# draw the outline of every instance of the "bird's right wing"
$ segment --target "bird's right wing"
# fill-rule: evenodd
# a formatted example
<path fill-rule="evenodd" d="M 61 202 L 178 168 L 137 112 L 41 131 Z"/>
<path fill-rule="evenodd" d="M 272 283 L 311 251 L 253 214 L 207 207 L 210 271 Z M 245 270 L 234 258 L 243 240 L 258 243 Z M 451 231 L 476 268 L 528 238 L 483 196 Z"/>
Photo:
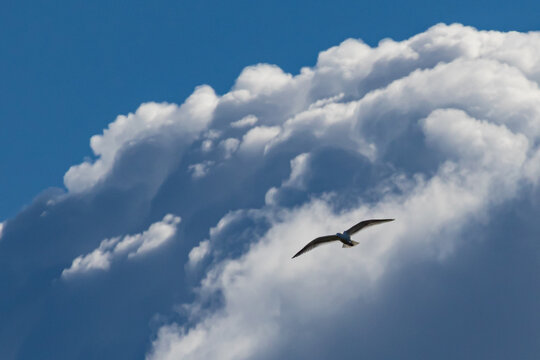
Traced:
<path fill-rule="evenodd" d="M 339 240 L 339 238 L 335 235 L 327 235 L 329 236 L 325 236 L 319 237 L 311 241 L 292 257 L 293 258 L 294 258 L 319 246 L 320 245 L 334 241 Z"/>

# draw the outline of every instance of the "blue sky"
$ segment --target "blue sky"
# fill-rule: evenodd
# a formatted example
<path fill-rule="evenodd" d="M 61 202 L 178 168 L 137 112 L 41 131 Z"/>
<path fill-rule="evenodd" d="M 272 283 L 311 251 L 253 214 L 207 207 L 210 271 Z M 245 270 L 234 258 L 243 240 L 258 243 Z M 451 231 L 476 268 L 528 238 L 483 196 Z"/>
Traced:
<path fill-rule="evenodd" d="M 540 255 L 538 242 L 540 201 L 540 33 L 536 32 L 540 5 L 529 1 L 495 5 L 489 2 L 305 2 L 147 2 L 143 3 L 65 2 L 6 3 L 0 15 L 1 41 L 9 51 L 0 58 L 1 90 L 0 269 L 0 354 L 7 359 L 149 359 L 407 359 L 536 359 L 540 349 Z M 397 221 L 364 230 L 353 237 L 360 244 L 348 250 L 337 245 L 321 247 L 291 261 L 291 256 L 313 238 L 346 229 L 361 219 L 385 217 Z"/>
<path fill-rule="evenodd" d="M 276 64 L 288 72 L 297 73 L 302 66 L 313 66 L 319 51 L 339 43 L 348 37 L 359 38 L 371 45 L 386 37 L 402 40 L 424 30 L 438 22 L 457 22 L 483 29 L 528 31 L 537 29 L 540 5 L 533 1 L 521 1 L 496 4 L 486 1 L 459 1 L 447 2 L 417 1 L 408 2 L 384 1 L 375 3 L 350 1 L 271 2 L 265 1 L 206 1 L 110 2 L 100 1 L 88 2 L 78 1 L 55 4 L 44 1 L 22 2 L 9 1 L 2 5 L 0 40 L 6 50 L 0 60 L 1 94 L 0 118 L 2 122 L 0 162 L 5 175 L 0 178 L 0 219 L 13 216 L 42 190 L 51 186 L 62 186 L 62 177 L 68 167 L 91 155 L 87 142 L 91 135 L 98 133 L 118 115 L 133 111 L 141 102 L 152 101 L 180 102 L 199 84 L 209 84 L 219 93 L 227 92 L 244 66 L 264 62 Z"/>

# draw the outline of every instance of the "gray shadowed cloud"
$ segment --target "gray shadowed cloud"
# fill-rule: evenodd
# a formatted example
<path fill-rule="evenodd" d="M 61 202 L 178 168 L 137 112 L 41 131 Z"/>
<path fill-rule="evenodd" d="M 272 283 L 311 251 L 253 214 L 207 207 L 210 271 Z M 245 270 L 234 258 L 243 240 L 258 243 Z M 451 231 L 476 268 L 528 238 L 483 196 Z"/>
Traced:
<path fill-rule="evenodd" d="M 538 353 L 538 279 L 532 275 L 539 271 L 535 197 L 540 173 L 540 60 L 540 35 L 478 31 L 458 24 L 439 25 L 402 42 L 384 40 L 374 49 L 354 38 L 320 53 L 316 65 L 293 76 L 273 65 L 261 64 L 245 68 L 230 91 L 219 96 L 208 86 L 199 87 L 182 105 L 147 103 L 128 116 L 119 116 L 103 133 L 90 139 L 95 158 L 70 168 L 64 177 L 67 192 L 53 189 L 40 194 L 28 208 L 0 225 L 0 288 L 7 297 L 0 298 L 0 351 L 9 358 L 105 358 L 192 359 L 347 358 L 508 358 L 513 353 L 526 360 Z M 396 217 L 393 223 L 357 234 L 358 246 L 348 250 L 327 245 L 291 262 L 290 257 L 310 239 L 342 230 L 366 217 Z"/>

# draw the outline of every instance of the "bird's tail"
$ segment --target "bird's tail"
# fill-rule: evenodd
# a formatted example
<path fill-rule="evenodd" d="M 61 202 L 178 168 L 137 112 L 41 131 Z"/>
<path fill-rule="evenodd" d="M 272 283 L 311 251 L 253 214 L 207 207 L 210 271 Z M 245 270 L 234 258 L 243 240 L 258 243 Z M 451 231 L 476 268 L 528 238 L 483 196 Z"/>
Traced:
<path fill-rule="evenodd" d="M 359 243 L 353 240 L 350 241 L 354 244 L 353 245 L 349 245 L 345 244 L 342 245 L 342 248 L 349 248 L 353 246 L 358 245 Z"/>

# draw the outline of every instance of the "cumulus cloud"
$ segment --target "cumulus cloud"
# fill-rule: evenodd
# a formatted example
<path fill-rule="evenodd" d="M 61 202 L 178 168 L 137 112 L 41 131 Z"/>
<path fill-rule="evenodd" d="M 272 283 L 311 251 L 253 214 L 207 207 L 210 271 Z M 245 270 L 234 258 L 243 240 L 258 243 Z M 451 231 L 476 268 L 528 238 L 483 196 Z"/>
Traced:
<path fill-rule="evenodd" d="M 195 266 L 208 254 L 209 250 L 209 240 L 205 240 L 200 242 L 198 246 L 194 247 L 189 253 L 188 256 L 189 260 L 188 264 L 191 268 Z"/>
<path fill-rule="evenodd" d="M 217 98 L 212 88 L 205 86 L 201 86 L 181 105 L 162 103 L 146 103 L 140 106 L 137 111 L 126 116 L 121 115 L 105 129 L 102 135 L 96 135 L 91 138 L 90 145 L 97 159 L 92 162 L 86 161 L 78 165 L 72 166 L 64 176 L 64 184 L 70 192 L 79 192 L 90 189 L 106 177 L 114 166 L 120 152 L 133 144 L 159 135 L 160 141 L 168 139 L 176 142 L 181 141 L 187 144 L 193 140 L 206 126 L 211 119 L 212 113 L 217 103 Z"/>
<path fill-rule="evenodd" d="M 224 157 L 226 158 L 230 158 L 234 152 L 238 149 L 240 142 L 238 139 L 234 138 L 229 138 L 227 139 L 222 141 L 220 144 L 224 151 Z"/>
<path fill-rule="evenodd" d="M 259 126 L 251 129 L 244 135 L 240 146 L 239 150 L 244 153 L 248 153 L 252 154 L 264 149 L 267 144 L 275 137 L 279 134 L 280 128 L 276 126 L 270 127 L 263 126 Z"/>
<path fill-rule="evenodd" d="M 282 89 L 290 83 L 293 75 L 285 73 L 282 69 L 274 65 L 262 64 L 255 66 L 251 66 L 244 69 L 236 81 L 234 88 L 234 90 L 246 90 L 254 96 L 269 95 Z"/>
<path fill-rule="evenodd" d="M 297 110 L 282 117 L 282 121 L 271 120 L 247 131 L 240 142 L 240 150 L 254 155 L 261 161 L 287 148 L 297 152 L 290 160 L 290 173 L 281 182 L 281 187 L 269 187 L 265 193 L 265 206 L 254 210 L 269 224 L 240 256 L 225 258 L 210 266 L 197 291 L 198 297 L 190 306 L 192 322 L 184 325 L 175 323 L 160 327 L 148 359 L 198 359 L 219 357 L 225 359 L 269 358 L 283 356 L 291 343 L 284 334 L 297 334 L 316 327 L 327 316 L 344 317 L 350 304 L 371 296 L 393 263 L 406 264 L 414 259 L 427 258 L 443 261 L 455 252 L 464 229 L 486 221 L 491 209 L 515 197 L 524 181 L 535 185 L 540 121 L 538 62 L 521 60 L 513 52 L 519 51 L 509 40 L 519 38 L 521 44 L 528 44 L 526 54 L 540 44 L 537 34 L 485 32 L 457 25 L 440 25 L 402 42 L 387 40 L 372 48 L 357 40 L 350 39 L 320 55 L 316 66 L 292 77 L 266 65 L 245 69 L 232 92 L 247 89 L 251 95 L 237 101 L 250 102 L 261 96 L 281 98 L 296 86 L 297 96 L 291 96 L 284 108 Z M 290 256 L 312 238 L 346 228 L 360 219 L 379 216 L 397 218 L 395 223 L 366 231 L 363 241 L 351 251 L 329 246 L 291 262 Z M 345 164 L 349 170 L 328 175 L 335 178 L 329 192 L 316 193 L 314 183 L 306 182 L 307 163 L 313 176 L 323 176 L 334 166 L 339 167 L 339 157 L 327 164 L 321 154 L 325 148 L 337 148 L 354 157 L 364 158 L 379 178 L 379 184 L 371 183 L 369 192 L 359 193 L 354 186 L 355 177 L 374 176 L 354 170 L 362 162 Z M 277 193 L 288 186 L 312 194 L 295 207 L 275 206 Z M 236 211 L 222 218 L 210 233 L 219 234 L 233 220 L 252 218 L 247 212 Z M 217 240 L 206 240 L 190 252 L 190 262 L 207 255 Z M 214 297 L 223 298 L 222 306 L 200 313 L 200 309 Z M 358 197 L 341 210 L 342 197 Z M 337 191 L 338 178 L 345 178 L 349 185 Z M 239 230 L 222 236 L 222 240 L 242 234 Z"/>
<path fill-rule="evenodd" d="M 436 136 L 444 136 L 446 142 L 438 142 L 443 151 L 455 150 L 464 155 L 442 165 L 436 175 L 427 181 L 417 179 L 409 193 L 398 196 L 384 196 L 373 206 L 362 205 L 350 212 L 336 214 L 327 200 L 315 200 L 298 209 L 286 211 L 251 250 L 241 258 L 229 261 L 211 271 L 202 283 L 204 296 L 218 291 L 226 299 L 224 308 L 203 319 L 187 331 L 175 325 L 163 327 L 160 331 L 151 357 L 156 359 L 221 357 L 227 359 L 249 358 L 263 356 L 272 350 L 273 344 L 279 343 L 283 326 L 294 327 L 294 321 L 309 321 L 314 324 L 319 320 L 318 315 L 332 308 L 347 308 L 346 304 L 358 296 L 357 288 L 367 289 L 384 274 L 389 262 L 399 255 L 397 249 L 413 248 L 418 254 L 443 258 L 451 252 L 453 245 L 451 236 L 441 236 L 446 230 L 455 236 L 458 229 L 474 219 L 492 203 L 504 200 L 514 193 L 510 190 L 491 197 L 491 189 L 498 181 L 515 183 L 516 179 L 506 179 L 505 175 L 521 167 L 527 147 L 523 137 L 509 133 L 505 128 L 491 125 L 471 118 L 459 111 L 435 111 L 424 122 L 428 127 L 438 125 Z M 397 222 L 370 235 L 355 252 L 339 252 L 339 247 L 319 250 L 317 256 L 303 257 L 296 263 L 288 259 L 303 244 L 285 239 L 308 239 L 345 228 L 359 219 L 378 216 L 390 216 L 398 218 Z M 447 147 L 457 134 L 469 128 L 467 141 L 459 144 L 465 148 Z M 498 158 L 507 156 L 508 152 L 517 156 L 517 162 L 498 162 Z M 292 319 L 284 320 L 280 308 L 286 308 L 289 315 L 294 314 Z M 234 332 L 226 331 L 232 327 L 236 328 Z M 426 132 L 434 130 L 429 127 Z"/>
<path fill-rule="evenodd" d="M 305 188 L 305 177 L 308 170 L 309 161 L 310 155 L 309 153 L 302 153 L 297 156 L 290 161 L 291 171 L 290 175 L 287 179 L 283 181 L 280 188 L 275 187 L 271 187 L 265 194 L 265 203 L 269 205 L 276 205 L 279 201 L 280 194 L 280 190 L 290 188 L 304 190 Z M 282 196 L 285 197 L 291 194 L 284 193 Z"/>
<path fill-rule="evenodd" d="M 202 142 L 201 149 L 203 152 L 207 152 L 211 150 L 213 146 L 213 144 L 212 140 L 208 139 Z"/>
<path fill-rule="evenodd" d="M 69 168 L 64 179 L 68 193 L 45 193 L 15 219 L 6 222 L 0 247 L 3 290 L 19 299 L 0 308 L 6 331 L 21 340 L 0 342 L 27 359 L 62 348 L 66 357 L 77 358 L 84 349 L 101 349 L 109 357 L 142 357 L 141 348 L 124 345 L 147 342 L 147 359 L 168 359 L 379 358 L 420 358 L 419 350 L 433 346 L 432 359 L 456 344 L 447 344 L 448 334 L 469 339 L 506 325 L 522 309 L 527 318 L 539 313 L 537 297 L 526 281 L 517 282 L 513 291 L 504 291 L 498 304 L 492 295 L 507 281 L 490 274 L 503 260 L 511 262 L 505 271 L 517 271 L 522 277 L 537 273 L 537 263 L 521 260 L 529 253 L 524 239 L 535 238 L 537 222 L 521 206 L 532 208 L 540 174 L 540 36 L 536 33 L 481 31 L 457 24 L 440 24 L 401 42 L 386 39 L 373 47 L 353 38 L 320 53 L 315 66 L 302 68 L 298 74 L 288 74 L 275 65 L 261 64 L 244 68 L 230 91 L 218 97 L 209 86 L 199 87 L 182 105 L 147 103 L 128 116 L 120 116 L 90 142 L 95 158 Z M 364 218 L 391 217 L 397 220 L 354 235 L 360 244 L 350 250 L 328 245 L 291 261 L 291 256 L 314 237 L 343 230 Z M 474 357 L 491 358 L 517 346 L 528 354 L 537 354 L 536 327 L 520 337 L 518 344 L 500 336 L 470 344 Z M 489 250 L 476 270 L 488 269 L 482 282 L 469 273 L 440 271 L 448 264 L 472 264 L 462 250 L 480 243 Z M 76 282 L 65 281 L 53 289 L 48 274 L 56 276 L 62 271 L 63 280 L 91 271 L 108 270 L 108 279 L 75 289 Z M 506 308 L 510 316 L 485 316 L 472 328 L 464 319 L 493 303 L 497 313 Z M 35 296 L 43 298 L 44 318 L 21 322 Z M 454 296 L 463 288 L 462 304 L 471 304 L 468 314 L 441 295 Z M 109 308 L 107 328 L 113 336 L 98 336 L 104 327 L 97 315 Z M 500 255 L 491 243 L 498 235 L 501 248 L 520 252 Z M 172 242 L 181 218 L 163 214 L 179 214 L 182 218 L 182 241 Z M 170 241 L 170 246 L 157 257 L 142 256 Z M 115 264 L 140 258 L 129 271 Z M 413 309 L 422 296 L 431 311 Z M 437 326 L 460 318 L 441 335 Z M 383 289 L 395 279 L 398 284 L 390 295 Z M 344 341 L 343 334 L 357 334 L 355 341 Z M 73 333 L 81 334 L 81 342 L 68 341 Z M 67 310 L 81 325 L 65 320 Z M 416 297 L 406 303 L 400 300 L 413 292 Z M 514 230 L 520 233 L 507 242 L 505 237 Z M 515 294 L 526 294 L 530 302 L 517 299 Z M 45 332 L 54 323 L 59 332 Z M 417 283 L 409 279 L 417 268 Z M 90 293 L 99 303 L 87 302 Z M 388 336 L 398 345 L 387 346 Z"/>
<path fill-rule="evenodd" d="M 304 153 L 297 156 L 291 160 L 291 172 L 290 177 L 282 184 L 285 186 L 295 187 L 299 187 L 299 188 L 304 186 L 302 179 L 303 176 L 307 170 L 309 158 L 309 153 Z"/>
<path fill-rule="evenodd" d="M 177 226 L 181 218 L 168 213 L 162 220 L 153 224 L 145 231 L 139 234 L 122 236 L 104 240 L 100 243 L 99 247 L 88 254 L 80 256 L 74 259 L 70 267 L 62 271 L 62 278 L 67 279 L 96 270 L 108 270 L 112 262 L 117 259 L 126 257 L 130 259 L 144 255 L 161 246 L 168 241 L 175 235 Z"/>
<path fill-rule="evenodd" d="M 232 122 L 230 125 L 235 128 L 240 128 L 244 127 L 253 126 L 258 120 L 256 116 L 252 115 L 248 115 L 237 121 Z"/>
<path fill-rule="evenodd" d="M 214 162 L 212 161 L 204 161 L 206 162 L 191 165 L 187 168 L 192 172 L 192 177 L 195 179 L 203 177 L 207 174 Z"/>

